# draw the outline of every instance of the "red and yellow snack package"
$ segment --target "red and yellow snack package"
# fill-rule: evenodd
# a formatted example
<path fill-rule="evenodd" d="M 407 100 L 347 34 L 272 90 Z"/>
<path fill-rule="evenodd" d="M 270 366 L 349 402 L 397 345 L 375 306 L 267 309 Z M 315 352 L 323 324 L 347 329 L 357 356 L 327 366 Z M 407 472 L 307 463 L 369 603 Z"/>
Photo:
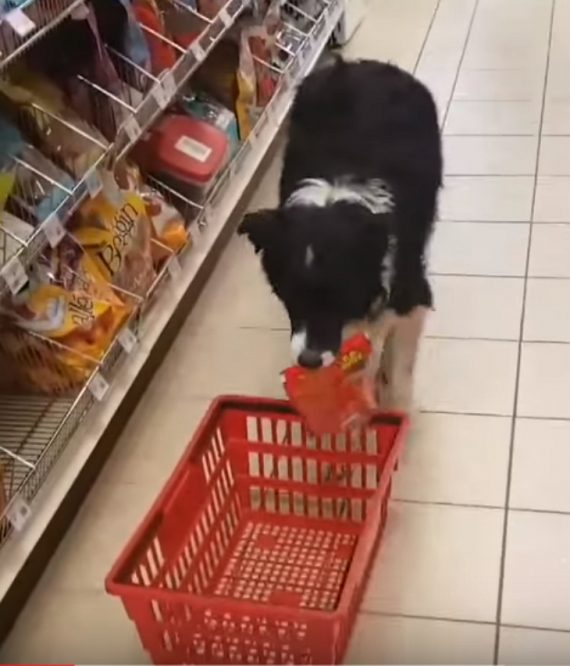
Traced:
<path fill-rule="evenodd" d="M 332 365 L 316 370 L 308 370 L 298 366 L 294 366 L 284 371 L 283 376 L 285 391 L 296 410 L 305 418 L 308 428 L 316 434 L 333 433 L 342 431 L 353 425 L 365 423 L 377 407 L 373 379 L 367 375 L 365 369 L 372 352 L 372 344 L 365 334 L 357 334 L 344 342 L 337 358 Z"/>

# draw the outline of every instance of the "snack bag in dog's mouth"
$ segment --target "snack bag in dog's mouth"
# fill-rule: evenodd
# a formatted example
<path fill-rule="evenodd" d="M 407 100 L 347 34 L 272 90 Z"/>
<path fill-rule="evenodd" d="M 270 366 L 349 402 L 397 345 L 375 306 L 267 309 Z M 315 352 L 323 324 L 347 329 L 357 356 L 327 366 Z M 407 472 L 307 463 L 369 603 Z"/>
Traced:
<path fill-rule="evenodd" d="M 372 346 L 369 339 L 363 334 L 357 334 L 344 342 L 338 356 L 331 365 L 315 370 L 308 370 L 299 366 L 292 366 L 282 373 L 285 390 L 293 406 L 304 418 L 309 429 L 316 434 L 333 433 L 342 431 L 353 425 L 361 425 L 366 422 L 377 407 L 373 382 L 366 372 L 366 366 L 372 352 Z"/>

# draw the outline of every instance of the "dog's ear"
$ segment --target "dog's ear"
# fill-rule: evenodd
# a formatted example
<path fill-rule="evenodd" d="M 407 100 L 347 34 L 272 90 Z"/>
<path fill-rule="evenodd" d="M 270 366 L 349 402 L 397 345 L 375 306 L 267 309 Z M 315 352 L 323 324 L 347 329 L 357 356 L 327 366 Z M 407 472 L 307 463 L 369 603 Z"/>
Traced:
<path fill-rule="evenodd" d="M 265 250 L 271 245 L 275 243 L 280 230 L 279 218 L 279 214 L 277 210 L 260 210 L 246 215 L 238 228 L 238 235 L 246 235 L 254 247 L 257 254 Z"/>

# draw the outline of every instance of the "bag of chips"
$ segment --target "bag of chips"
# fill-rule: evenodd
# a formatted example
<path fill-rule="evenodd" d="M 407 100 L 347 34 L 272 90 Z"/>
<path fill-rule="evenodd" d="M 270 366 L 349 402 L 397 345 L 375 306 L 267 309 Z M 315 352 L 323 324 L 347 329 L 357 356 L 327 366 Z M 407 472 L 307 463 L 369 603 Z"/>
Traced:
<path fill-rule="evenodd" d="M 172 252 L 179 252 L 189 241 L 190 237 L 184 219 L 178 210 L 166 200 L 164 196 L 157 190 L 144 182 L 139 169 L 134 165 L 128 165 L 116 172 L 119 185 L 122 190 L 136 192 L 144 202 L 147 216 L 150 220 L 153 238 L 156 242 L 152 244 L 152 253 L 154 264 L 157 265 L 170 256 Z"/>
<path fill-rule="evenodd" d="M 71 225 L 71 233 L 92 259 L 105 280 L 122 290 L 141 297 L 145 296 L 156 277 L 151 254 L 151 240 L 152 232 L 144 201 L 138 193 L 130 190 L 122 190 L 117 183 L 112 172 L 107 171 L 102 174 L 103 188 L 99 194 L 82 205 L 74 216 Z"/>
<path fill-rule="evenodd" d="M 263 110 L 272 98 L 277 86 L 277 80 L 271 70 L 260 61 L 271 64 L 276 54 L 276 35 L 281 24 L 279 6 L 279 0 L 272 0 L 262 23 L 258 25 L 250 25 L 242 30 L 240 41 L 240 50 L 239 65 L 237 74 L 238 94 L 236 105 L 236 114 L 238 119 L 241 141 L 245 140 L 257 122 Z"/>
<path fill-rule="evenodd" d="M 57 248 L 46 252 L 34 265 L 30 271 L 28 284 L 17 294 L 6 297 L 0 307 L 0 313 L 7 324 L 0 336 L 0 347 L 16 364 L 20 387 L 49 394 L 61 394 L 83 385 L 103 356 L 131 311 L 130 307 L 124 304 L 104 280 L 90 257 L 72 240 L 64 239 Z"/>
<path fill-rule="evenodd" d="M 4 80 L 0 79 L 0 98 L 14 114 L 25 118 L 29 136 L 50 158 L 63 165 L 67 172 L 80 179 L 103 153 L 107 142 L 98 130 L 80 118 L 69 105 L 62 90 L 42 75 L 18 63 Z M 68 124 L 80 131 L 71 130 Z M 85 137 L 93 137 L 92 141 Z"/>
<path fill-rule="evenodd" d="M 365 371 L 366 365 L 372 353 L 372 346 L 369 339 L 363 334 L 357 334 L 343 343 L 338 357 L 331 365 L 315 370 L 310 370 L 297 366 L 292 367 L 284 371 L 283 376 L 285 391 L 296 410 L 305 418 L 308 428 L 316 434 L 335 433 L 345 430 L 353 425 L 361 425 L 368 420 L 377 406 L 374 394 L 374 383 Z"/>

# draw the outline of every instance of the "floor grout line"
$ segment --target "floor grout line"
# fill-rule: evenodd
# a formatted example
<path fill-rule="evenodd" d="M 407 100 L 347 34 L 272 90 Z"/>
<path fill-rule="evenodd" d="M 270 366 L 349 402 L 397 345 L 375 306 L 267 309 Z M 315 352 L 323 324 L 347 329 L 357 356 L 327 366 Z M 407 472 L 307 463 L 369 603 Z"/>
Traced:
<path fill-rule="evenodd" d="M 543 80 L 542 98 L 539 122 L 539 131 L 535 161 L 535 172 L 530 211 L 530 224 L 527 249 L 522 307 L 520 322 L 517 364 L 515 378 L 515 386 L 507 471 L 507 480 L 505 492 L 505 501 L 498 590 L 494 654 L 493 664 L 498 664 L 500 655 L 500 633 L 503 602 L 509 517 L 509 503 L 512 480 L 515 437 L 519 394 L 526 308 L 534 219 L 534 213 L 539 174 L 539 166 L 542 138 L 541 131 L 544 123 L 547 89 L 551 52 L 556 0 L 551 0 L 550 18 L 547 36 L 548 45 Z"/>
<path fill-rule="evenodd" d="M 446 278 L 467 278 L 500 280 L 504 279 L 511 280 L 525 280 L 525 274 L 512 274 L 474 273 L 476 272 L 469 273 L 447 272 L 429 271 L 428 274 L 431 277 Z M 539 275 L 535 276 L 528 276 L 528 279 L 542 281 L 557 281 L 570 282 L 570 276 L 550 276 Z"/>
<path fill-rule="evenodd" d="M 498 418 L 506 418 L 511 419 L 514 414 L 495 412 L 459 411 L 446 410 L 444 409 L 420 409 L 417 413 L 424 414 L 432 414 L 439 415 L 460 416 L 483 417 Z M 526 415 L 518 414 L 514 416 L 519 420 L 553 421 L 560 422 L 570 422 L 570 416 L 566 417 L 560 417 L 533 415 Z"/>
<path fill-rule="evenodd" d="M 437 219 L 437 224 L 445 223 L 450 224 L 490 224 L 525 225 L 529 225 L 531 220 L 510 220 L 506 219 L 494 220 L 453 219 L 444 219 Z M 539 226 L 570 226 L 570 220 L 565 221 L 555 220 L 535 220 L 534 223 Z M 523 178 L 531 178 L 529 175 Z M 570 182 L 570 177 L 567 178 Z"/>
<path fill-rule="evenodd" d="M 538 345 L 552 345 L 565 346 L 570 345 L 570 340 L 529 339 L 525 338 L 522 339 L 509 337 L 494 337 L 470 335 L 458 335 L 428 334 L 423 335 L 423 339 L 449 341 L 478 342 L 505 343 L 518 343 Z M 239 324 L 235 326 L 235 330 L 246 331 L 264 331 L 278 333 L 288 333 L 289 329 L 285 326 L 273 326 L 249 324 Z M 208 327 L 207 325 L 202 328 L 203 333 L 208 333 Z M 463 277 L 481 277 L 468 275 Z M 513 278 L 513 279 L 524 280 L 524 278 Z"/>
<path fill-rule="evenodd" d="M 372 617 L 390 617 L 402 619 L 424 620 L 433 621 L 448 622 L 466 624 L 482 625 L 491 627 L 494 626 L 494 622 L 490 621 L 455 618 L 444 616 L 434 616 L 419 614 L 403 613 L 383 611 L 376 611 L 364 609 L 359 611 L 359 615 L 364 615 Z"/>
<path fill-rule="evenodd" d="M 452 623 L 494 627 L 496 622 L 490 621 L 470 619 L 433 615 L 416 614 L 399 612 L 377 611 L 364 609 L 359 611 L 359 615 L 374 617 L 405 619 L 438 622 L 447 622 Z M 558 634 L 570 634 L 570 629 L 563 629 L 538 626 L 506 623 L 501 625 L 501 628 L 529 630 L 530 631 L 543 631 Z"/>
<path fill-rule="evenodd" d="M 391 501 L 398 504 L 404 504 L 434 507 L 447 507 L 465 509 L 479 509 L 489 511 L 505 511 L 504 505 L 496 504 L 487 504 L 463 502 L 427 500 L 410 499 L 394 496 Z M 526 507 L 518 507 L 514 506 L 507 508 L 509 512 L 515 513 L 547 515 L 570 517 L 570 509 L 567 511 L 560 509 L 542 509 Z"/>
<path fill-rule="evenodd" d="M 434 8 L 425 36 L 423 40 L 417 57 L 412 71 L 415 75 L 422 57 L 434 24 L 436 19 L 437 14 L 439 10 L 442 0 L 438 0 Z"/>
<path fill-rule="evenodd" d="M 468 177 L 479 178 L 496 178 L 500 179 L 509 178 L 531 178 L 535 175 L 529 172 L 521 173 L 513 173 L 509 174 L 501 173 L 472 173 L 450 172 L 445 172 L 443 177 L 459 177 L 464 178 Z"/>
<path fill-rule="evenodd" d="M 446 139 L 455 138 L 478 138 L 501 139 L 501 138 L 510 139 L 514 138 L 529 139 L 537 138 L 538 134 L 535 132 L 517 133 L 501 132 L 464 132 L 444 131 L 441 136 Z"/>

